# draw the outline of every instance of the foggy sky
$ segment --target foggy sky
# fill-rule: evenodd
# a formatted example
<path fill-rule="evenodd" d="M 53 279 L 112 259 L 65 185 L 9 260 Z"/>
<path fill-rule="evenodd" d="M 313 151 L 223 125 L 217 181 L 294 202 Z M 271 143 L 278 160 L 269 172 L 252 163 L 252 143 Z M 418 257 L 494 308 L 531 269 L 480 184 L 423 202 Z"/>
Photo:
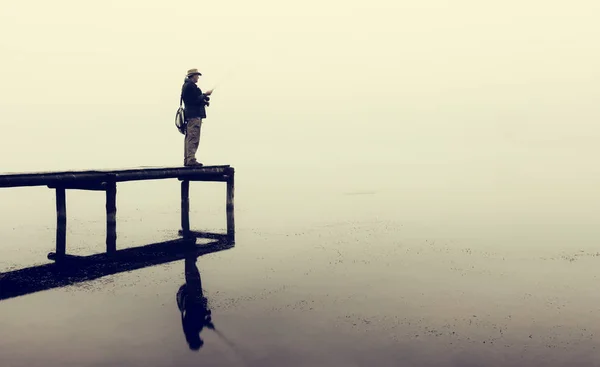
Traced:
<path fill-rule="evenodd" d="M 203 90 L 217 85 L 203 130 L 198 156 L 207 164 L 229 164 L 247 167 L 337 165 L 348 167 L 358 164 L 427 165 L 466 164 L 514 172 L 516 166 L 527 164 L 526 170 L 544 171 L 544 178 L 578 174 L 595 181 L 600 175 L 593 163 L 600 152 L 598 118 L 600 46 L 600 3 L 590 0 L 570 2 L 539 0 L 477 1 L 473 0 L 385 1 L 132 1 L 4 1 L 0 7 L 0 132 L 0 171 L 16 171 L 182 164 L 182 138 L 173 125 L 185 70 L 196 67 L 204 74 L 198 83 Z"/>

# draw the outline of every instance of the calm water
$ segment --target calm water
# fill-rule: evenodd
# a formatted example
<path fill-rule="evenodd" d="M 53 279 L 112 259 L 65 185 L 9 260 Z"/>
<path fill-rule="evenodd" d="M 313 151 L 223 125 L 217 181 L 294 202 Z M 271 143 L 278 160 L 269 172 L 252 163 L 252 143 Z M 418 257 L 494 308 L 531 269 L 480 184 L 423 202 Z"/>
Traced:
<path fill-rule="evenodd" d="M 379 166 L 357 172 L 349 167 L 332 172 L 329 168 L 268 171 L 237 169 L 236 206 L 236 247 L 199 257 L 196 263 L 216 330 L 202 329 L 203 346 L 199 351 L 191 350 L 185 337 L 175 295 L 185 280 L 184 260 L 108 276 L 88 282 L 0 301 L 0 356 L 3 366 L 280 366 L 505 366 L 510 365 L 599 366 L 600 298 L 595 288 L 600 276 L 598 238 L 594 220 L 599 214 L 590 191 L 541 188 L 533 193 L 527 189 L 535 180 L 500 183 L 501 177 L 481 172 L 461 178 L 441 169 L 398 168 L 390 171 Z M 54 208 L 52 191 L 40 188 L 0 190 L 3 214 L 0 254 L 0 272 L 46 263 L 54 241 Z M 126 183 L 118 188 L 118 247 L 132 247 L 175 238 L 179 220 L 177 181 Z M 103 195 L 95 192 L 68 192 L 68 252 L 87 255 L 102 251 L 104 238 Z M 195 229 L 224 230 L 224 185 L 207 183 L 192 185 L 192 222 Z M 269 180 L 258 179 L 257 174 L 271 175 Z"/>

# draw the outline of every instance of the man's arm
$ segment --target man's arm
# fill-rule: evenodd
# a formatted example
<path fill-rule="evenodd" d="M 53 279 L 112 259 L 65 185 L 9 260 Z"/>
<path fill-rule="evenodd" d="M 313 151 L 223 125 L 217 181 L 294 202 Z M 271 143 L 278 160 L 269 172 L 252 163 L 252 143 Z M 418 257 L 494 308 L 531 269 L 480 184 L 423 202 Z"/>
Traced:
<path fill-rule="evenodd" d="M 188 83 L 185 87 L 183 91 L 183 100 L 186 101 L 186 99 L 188 104 L 202 104 L 202 105 L 206 104 L 204 101 L 204 95 L 196 85 L 192 83 Z"/>

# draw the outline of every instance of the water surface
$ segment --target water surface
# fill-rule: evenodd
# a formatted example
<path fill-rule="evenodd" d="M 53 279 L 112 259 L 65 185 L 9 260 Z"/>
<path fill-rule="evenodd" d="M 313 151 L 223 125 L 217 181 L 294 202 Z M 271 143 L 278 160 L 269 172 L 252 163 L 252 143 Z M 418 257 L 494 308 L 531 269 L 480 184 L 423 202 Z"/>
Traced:
<path fill-rule="evenodd" d="M 494 366 L 543 364 L 549 366 L 600 364 L 597 354 L 600 298 L 594 290 L 599 276 L 597 237 L 587 213 L 552 211 L 543 194 L 519 196 L 519 192 L 490 195 L 484 183 L 467 187 L 433 184 L 418 187 L 411 179 L 391 181 L 396 173 L 366 172 L 379 180 L 332 185 L 314 183 L 295 185 L 290 178 L 263 184 L 246 177 L 240 168 L 237 181 L 236 246 L 231 249 L 198 257 L 197 264 L 216 330 L 203 329 L 200 335 L 205 343 L 199 351 L 191 351 L 184 335 L 175 295 L 185 281 L 184 260 L 177 261 L 11 299 L 0 301 L 1 353 L 4 366 L 198 365 L 196 364 L 249 366 L 284 365 Z M 14 215 L 3 220 L 1 257 L 2 271 L 45 263 L 53 244 L 53 196 L 48 189 L 32 188 L 0 192 L 3 201 L 13 203 Z M 128 183 L 119 189 L 118 244 L 122 248 L 175 238 L 178 227 L 178 181 Z M 103 194 L 69 191 L 68 252 L 86 254 L 103 251 Z M 224 230 L 224 186 L 209 183 L 192 185 L 192 222 L 196 229 Z M 15 203 L 29 195 L 37 198 L 34 212 Z M 278 172 L 278 174 L 316 176 L 327 171 Z M 338 172 L 339 177 L 352 174 L 350 170 Z"/>

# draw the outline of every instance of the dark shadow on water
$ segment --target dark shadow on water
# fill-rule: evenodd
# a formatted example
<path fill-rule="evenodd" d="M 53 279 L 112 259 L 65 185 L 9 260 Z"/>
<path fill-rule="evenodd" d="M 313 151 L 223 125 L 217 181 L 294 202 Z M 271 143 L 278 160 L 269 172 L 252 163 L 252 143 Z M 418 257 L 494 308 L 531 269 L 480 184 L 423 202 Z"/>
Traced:
<path fill-rule="evenodd" d="M 0 273 L 0 301 L 55 288 L 67 286 L 100 278 L 106 276 L 171 262 L 186 258 L 186 283 L 188 278 L 187 273 L 191 259 L 193 259 L 192 265 L 195 269 L 195 261 L 198 256 L 234 248 L 234 243 L 223 237 L 207 244 L 197 245 L 195 238 L 185 238 L 138 247 L 120 250 L 113 255 L 101 254 L 82 257 L 70 256 L 58 262 L 8 272 Z M 197 282 L 192 268 L 189 283 L 195 286 L 199 284 L 200 278 L 197 272 Z"/>
<path fill-rule="evenodd" d="M 181 320 L 184 334 L 191 350 L 198 350 L 205 344 L 199 335 L 204 327 L 214 330 L 214 324 L 212 323 L 211 312 L 208 306 L 208 301 L 205 296 L 204 298 L 200 273 L 196 265 L 197 256 L 193 253 L 188 253 L 185 258 L 185 284 L 181 285 L 176 295 L 176 299 L 178 307 L 181 313 Z"/>

